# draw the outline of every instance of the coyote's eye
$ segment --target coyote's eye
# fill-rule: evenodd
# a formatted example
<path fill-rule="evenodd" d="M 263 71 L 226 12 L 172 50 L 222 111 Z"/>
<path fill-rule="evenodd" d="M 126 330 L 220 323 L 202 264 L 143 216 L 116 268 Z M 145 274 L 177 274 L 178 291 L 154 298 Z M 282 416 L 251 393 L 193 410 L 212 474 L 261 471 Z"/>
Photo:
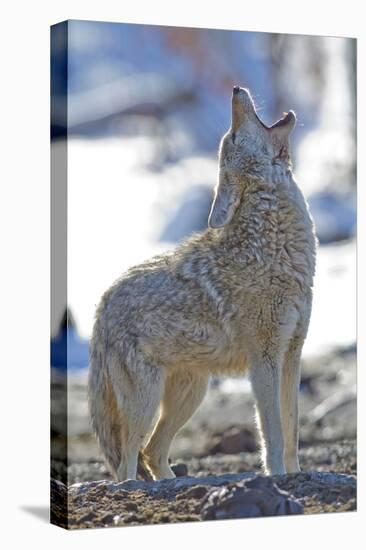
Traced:
<path fill-rule="evenodd" d="M 231 138 L 232 136 L 232 143 L 236 143 L 235 142 L 236 135 L 235 132 L 233 132 Z"/>

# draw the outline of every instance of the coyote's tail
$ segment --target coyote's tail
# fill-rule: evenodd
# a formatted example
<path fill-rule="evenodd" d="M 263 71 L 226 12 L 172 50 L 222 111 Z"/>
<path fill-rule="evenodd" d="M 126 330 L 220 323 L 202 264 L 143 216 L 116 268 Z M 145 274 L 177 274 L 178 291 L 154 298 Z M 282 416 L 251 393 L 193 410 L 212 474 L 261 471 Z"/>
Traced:
<path fill-rule="evenodd" d="M 101 329 L 99 321 L 96 321 L 90 343 L 89 356 L 90 362 L 89 366 L 88 395 L 89 408 L 92 427 L 98 440 L 100 448 L 108 462 L 114 476 L 117 476 L 117 470 L 121 461 L 121 455 L 122 421 L 115 394 L 109 377 L 106 356 L 106 345 L 104 337 L 104 331 Z"/>
<path fill-rule="evenodd" d="M 127 428 L 126 421 L 120 408 L 109 374 L 107 348 L 106 333 L 102 326 L 100 317 L 95 323 L 91 340 L 89 356 L 90 360 L 88 386 L 88 401 L 92 427 L 95 433 L 101 449 L 116 479 L 118 479 L 118 470 L 124 459 L 123 452 L 128 449 L 123 449 L 123 434 Z M 139 477 L 146 480 L 153 479 L 142 450 L 138 457 L 138 465 L 137 472 Z"/>

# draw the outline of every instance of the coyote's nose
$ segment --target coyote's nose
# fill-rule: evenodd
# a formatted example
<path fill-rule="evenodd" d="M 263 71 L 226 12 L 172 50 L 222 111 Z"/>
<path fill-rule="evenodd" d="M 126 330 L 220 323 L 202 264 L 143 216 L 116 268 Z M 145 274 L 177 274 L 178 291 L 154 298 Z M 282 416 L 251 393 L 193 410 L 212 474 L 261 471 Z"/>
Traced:
<path fill-rule="evenodd" d="M 240 91 L 240 87 L 238 86 L 234 86 L 233 89 L 233 94 L 238 94 Z"/>

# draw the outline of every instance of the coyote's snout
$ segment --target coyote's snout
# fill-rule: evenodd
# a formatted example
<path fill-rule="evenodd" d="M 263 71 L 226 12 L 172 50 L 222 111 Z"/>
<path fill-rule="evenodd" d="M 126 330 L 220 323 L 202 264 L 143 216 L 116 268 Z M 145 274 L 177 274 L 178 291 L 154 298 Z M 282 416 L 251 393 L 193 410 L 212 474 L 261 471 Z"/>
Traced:
<path fill-rule="evenodd" d="M 176 433 L 188 420 L 202 401 L 211 374 L 241 374 L 249 371 L 257 409 L 264 467 L 268 473 L 277 474 L 298 471 L 298 395 L 301 353 L 310 318 L 316 246 L 313 225 L 306 203 L 292 175 L 289 147 L 289 135 L 297 121 L 292 110 L 269 128 L 258 117 L 251 95 L 245 88 L 234 87 L 232 97 L 232 122 L 220 145 L 218 181 L 206 231 L 189 238 L 172 253 L 154 258 L 129 270 L 104 294 L 97 310 L 90 351 L 89 399 L 92 423 L 102 450 L 115 476 L 120 480 L 136 477 L 137 470 L 155 479 L 174 476 L 168 462 L 169 448 Z M 150 426 L 157 410 L 161 412 L 155 426 Z"/>

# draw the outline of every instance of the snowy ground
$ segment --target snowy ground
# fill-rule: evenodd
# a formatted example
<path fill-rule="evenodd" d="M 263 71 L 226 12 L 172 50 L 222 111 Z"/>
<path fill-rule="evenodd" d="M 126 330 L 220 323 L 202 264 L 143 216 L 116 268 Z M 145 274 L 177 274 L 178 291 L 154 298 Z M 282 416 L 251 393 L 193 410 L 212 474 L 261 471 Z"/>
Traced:
<path fill-rule="evenodd" d="M 195 196 L 203 209 L 208 208 L 210 196 L 216 179 L 217 160 L 210 157 L 191 157 L 166 167 L 160 171 L 153 171 L 149 167 L 154 155 L 156 145 L 149 138 L 140 137 L 124 139 L 90 140 L 70 139 L 68 145 L 68 281 L 69 305 L 75 316 L 81 336 L 88 338 L 91 332 L 95 307 L 106 288 L 128 268 L 154 255 L 174 247 L 175 243 L 160 237 L 173 232 L 178 235 L 187 231 L 187 217 L 182 205 L 186 204 L 190 218 L 194 214 Z M 305 355 L 322 355 L 334 347 L 343 347 L 355 342 L 356 338 L 356 259 L 355 242 L 348 241 L 343 243 L 323 246 L 319 248 L 312 320 L 304 351 Z M 196 225 L 196 220 L 192 218 L 192 226 Z M 206 216 L 204 211 L 195 214 Z"/>

